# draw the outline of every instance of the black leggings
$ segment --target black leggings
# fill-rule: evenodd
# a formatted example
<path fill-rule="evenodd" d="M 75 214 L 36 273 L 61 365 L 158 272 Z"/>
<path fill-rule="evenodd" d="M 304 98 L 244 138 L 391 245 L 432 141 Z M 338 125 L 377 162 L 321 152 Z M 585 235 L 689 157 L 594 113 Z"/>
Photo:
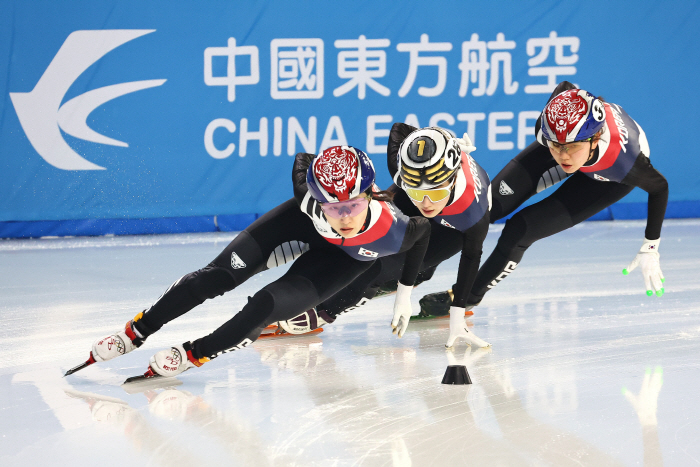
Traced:
<path fill-rule="evenodd" d="M 536 241 L 567 229 L 587 219 L 618 201 L 629 193 L 634 187 L 614 182 L 597 181 L 577 171 L 565 180 L 563 184 L 547 198 L 521 210 L 506 222 L 495 249 L 480 268 L 467 303 L 473 305 L 479 303 L 486 292 L 510 274 L 521 260 L 527 248 Z M 557 166 L 548 149 L 534 142 L 511 161 L 495 178 L 492 183 L 493 205 L 491 213 L 491 223 L 506 216 L 537 192 L 538 185 L 543 189 L 557 182 Z"/>
<path fill-rule="evenodd" d="M 252 342 L 268 324 L 296 316 L 331 296 L 372 265 L 372 261 L 365 262 L 356 260 L 326 241 L 316 232 L 311 221 L 299 208 L 295 200 L 290 199 L 259 218 L 239 235 L 207 266 L 180 278 L 153 304 L 135 324 L 138 331 L 147 336 L 157 331 L 165 324 L 210 299 L 228 292 L 263 270 L 298 258 L 286 274 L 254 295 L 239 313 L 211 334 L 194 342 L 195 357 L 214 356 L 223 351 Z"/>
<path fill-rule="evenodd" d="M 370 268 L 345 288 L 329 299 L 320 304 L 319 308 L 334 317 L 344 312 L 350 311 L 364 304 L 375 296 L 381 285 L 391 281 L 398 281 L 401 277 L 403 269 L 406 253 L 401 253 L 379 258 Z M 461 232 L 431 222 L 431 230 L 430 241 L 415 284 L 430 279 L 436 268 L 439 264 L 462 250 L 463 237 Z"/>
<path fill-rule="evenodd" d="M 293 262 L 288 272 L 279 279 L 264 287 L 250 298 L 242 310 L 212 333 L 193 342 L 193 353 L 195 357 L 207 356 L 211 358 L 226 351 L 244 347 L 258 338 L 264 328 L 271 323 L 290 319 L 314 307 L 348 285 L 358 276 L 372 265 L 373 261 L 357 261 L 339 248 L 312 249 Z"/>

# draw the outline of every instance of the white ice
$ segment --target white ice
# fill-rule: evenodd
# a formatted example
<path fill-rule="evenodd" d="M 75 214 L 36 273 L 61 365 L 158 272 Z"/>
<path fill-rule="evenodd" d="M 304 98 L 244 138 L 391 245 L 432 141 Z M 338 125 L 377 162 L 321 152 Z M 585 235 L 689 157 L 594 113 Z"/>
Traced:
<path fill-rule="evenodd" d="M 123 379 L 143 372 L 154 351 L 208 334 L 238 310 L 255 291 L 281 274 L 285 268 L 261 273 L 231 293 L 208 302 L 171 323 L 150 338 L 142 348 L 114 361 L 99 363 L 64 379 L 65 370 L 87 359 L 92 341 L 117 329 L 152 302 L 179 276 L 208 264 L 231 239 L 233 234 L 176 235 L 0 241 L 0 466 L 131 466 L 227 465 L 234 466 L 519 466 L 698 465 L 700 461 L 700 279 L 700 219 L 665 222 L 660 249 L 666 292 L 663 297 L 646 297 L 640 272 L 625 277 L 620 272 L 633 259 L 643 240 L 644 222 L 589 222 L 534 244 L 514 273 L 490 293 L 468 321 L 476 334 L 494 344 L 491 350 L 470 349 L 461 342 L 453 351 L 445 351 L 448 320 L 412 321 L 403 340 L 390 333 L 392 297 L 376 299 L 360 310 L 344 315 L 316 336 L 263 340 L 180 375 L 170 386 L 125 391 Z M 456 277 L 456 257 L 439 268 L 434 278 L 414 291 L 414 306 L 423 294 L 448 288 Z M 447 364 L 465 364 L 474 383 L 460 387 L 440 384 Z M 486 240 L 485 257 L 493 249 L 500 230 L 496 225 Z"/>

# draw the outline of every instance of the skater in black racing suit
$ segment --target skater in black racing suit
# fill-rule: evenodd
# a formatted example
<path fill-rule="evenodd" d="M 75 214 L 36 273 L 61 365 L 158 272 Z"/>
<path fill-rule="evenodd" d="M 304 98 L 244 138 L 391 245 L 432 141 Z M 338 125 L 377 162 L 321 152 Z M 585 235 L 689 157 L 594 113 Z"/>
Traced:
<path fill-rule="evenodd" d="M 648 193 L 648 210 L 644 241 L 640 250 L 630 265 L 622 271 L 625 275 L 640 265 L 647 295 L 664 295 L 663 276 L 659 264 L 659 242 L 668 196 L 668 181 L 651 165 L 649 145 L 644 131 L 619 105 L 607 103 L 565 81 L 556 87 L 536 125 L 537 141 L 528 146 L 502 169 L 493 181 L 493 200 L 491 212 L 491 223 L 506 217 L 533 195 L 565 179 L 561 186 L 548 197 L 518 212 L 506 222 L 495 249 L 480 268 L 466 305 L 469 309 L 480 303 L 486 293 L 514 271 L 528 247 L 536 241 L 567 229 L 587 219 L 623 198 L 637 186 Z M 444 292 L 425 298 L 445 298 Z"/>
<path fill-rule="evenodd" d="M 295 197 L 263 215 L 231 242 L 217 258 L 204 268 L 181 277 L 149 308 L 128 322 L 123 330 L 94 342 L 90 358 L 94 361 L 104 361 L 134 350 L 150 335 L 167 323 L 209 299 L 231 290 L 272 263 L 279 246 L 285 244 L 291 257 L 299 257 L 284 275 L 255 294 L 240 312 L 209 335 L 157 353 L 151 360 L 146 376 L 172 376 L 205 362 L 221 353 L 247 346 L 255 340 L 266 326 L 274 322 L 289 319 L 329 298 L 372 265 L 376 258 L 399 253 L 405 258 L 392 326 L 400 336 L 404 334 L 410 314 L 410 294 L 429 240 L 429 223 L 421 217 L 409 218 L 395 208 L 386 192 L 380 192 L 374 184 L 374 169 L 368 157 L 360 150 L 345 146 L 329 148 L 322 155 L 298 154 L 293 177 Z"/>
<path fill-rule="evenodd" d="M 459 270 L 453 290 L 454 302 L 442 314 L 450 313 L 451 326 L 447 346 L 451 347 L 459 336 L 481 348 L 490 345 L 467 330 L 464 318 L 466 301 L 477 273 L 482 252 L 482 245 L 488 231 L 490 198 L 490 187 L 488 175 L 469 154 L 475 149 L 466 133 L 462 138 L 455 138 L 441 127 L 420 129 L 401 123 L 395 123 L 391 130 L 387 150 L 387 159 L 389 170 L 395 182 L 389 190 L 394 192 L 394 201 L 399 209 L 413 216 L 423 216 L 432 219 L 430 242 L 422 265 L 419 280 L 427 280 L 441 262 L 461 252 Z M 334 321 L 337 315 L 363 304 L 376 295 L 381 284 L 398 280 L 402 272 L 403 261 L 400 255 L 383 257 L 341 292 L 311 311 L 279 325 L 291 332 L 307 332 L 315 327 Z"/>

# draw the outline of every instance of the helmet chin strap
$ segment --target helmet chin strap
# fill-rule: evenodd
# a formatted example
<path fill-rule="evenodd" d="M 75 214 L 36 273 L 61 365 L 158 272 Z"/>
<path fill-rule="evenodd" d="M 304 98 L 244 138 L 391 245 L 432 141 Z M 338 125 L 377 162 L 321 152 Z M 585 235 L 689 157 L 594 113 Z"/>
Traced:
<path fill-rule="evenodd" d="M 589 156 L 587 160 L 584 164 L 584 165 L 587 164 L 592 161 L 593 157 L 594 157 L 597 146 L 594 148 L 591 142 L 591 148 L 589 152 Z"/>
<path fill-rule="evenodd" d="M 458 171 L 457 173 L 456 171 L 454 176 L 455 180 L 450 190 L 451 192 L 450 197 L 449 197 L 447 202 L 443 208 L 438 215 L 440 215 L 445 208 L 446 207 L 450 205 L 454 200 L 455 196 L 455 191 L 457 183 L 456 184 L 457 180 L 456 179 L 458 175 Z"/>
<path fill-rule="evenodd" d="M 362 227 L 358 233 L 359 234 L 365 231 L 368 227 L 370 223 L 371 219 L 371 212 L 369 204 L 366 213 L 366 218 L 364 223 Z M 370 202 L 371 204 L 371 199 Z"/>
<path fill-rule="evenodd" d="M 448 206 L 454 201 L 456 184 L 456 179 L 455 182 L 452 186 L 451 189 L 451 193 L 447 203 L 446 203 L 445 207 Z M 458 175 L 455 175 L 455 179 L 456 177 Z"/>

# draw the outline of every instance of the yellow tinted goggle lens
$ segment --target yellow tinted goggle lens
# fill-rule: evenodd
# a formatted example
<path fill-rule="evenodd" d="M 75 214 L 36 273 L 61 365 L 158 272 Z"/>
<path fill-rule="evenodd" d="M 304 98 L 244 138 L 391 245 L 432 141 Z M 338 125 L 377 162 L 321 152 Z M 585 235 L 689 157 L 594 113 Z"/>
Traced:
<path fill-rule="evenodd" d="M 449 187 L 439 189 L 427 190 L 408 188 L 405 187 L 404 189 L 409 197 L 418 202 L 422 202 L 426 195 L 433 203 L 441 201 L 450 196 L 451 191 Z"/>

